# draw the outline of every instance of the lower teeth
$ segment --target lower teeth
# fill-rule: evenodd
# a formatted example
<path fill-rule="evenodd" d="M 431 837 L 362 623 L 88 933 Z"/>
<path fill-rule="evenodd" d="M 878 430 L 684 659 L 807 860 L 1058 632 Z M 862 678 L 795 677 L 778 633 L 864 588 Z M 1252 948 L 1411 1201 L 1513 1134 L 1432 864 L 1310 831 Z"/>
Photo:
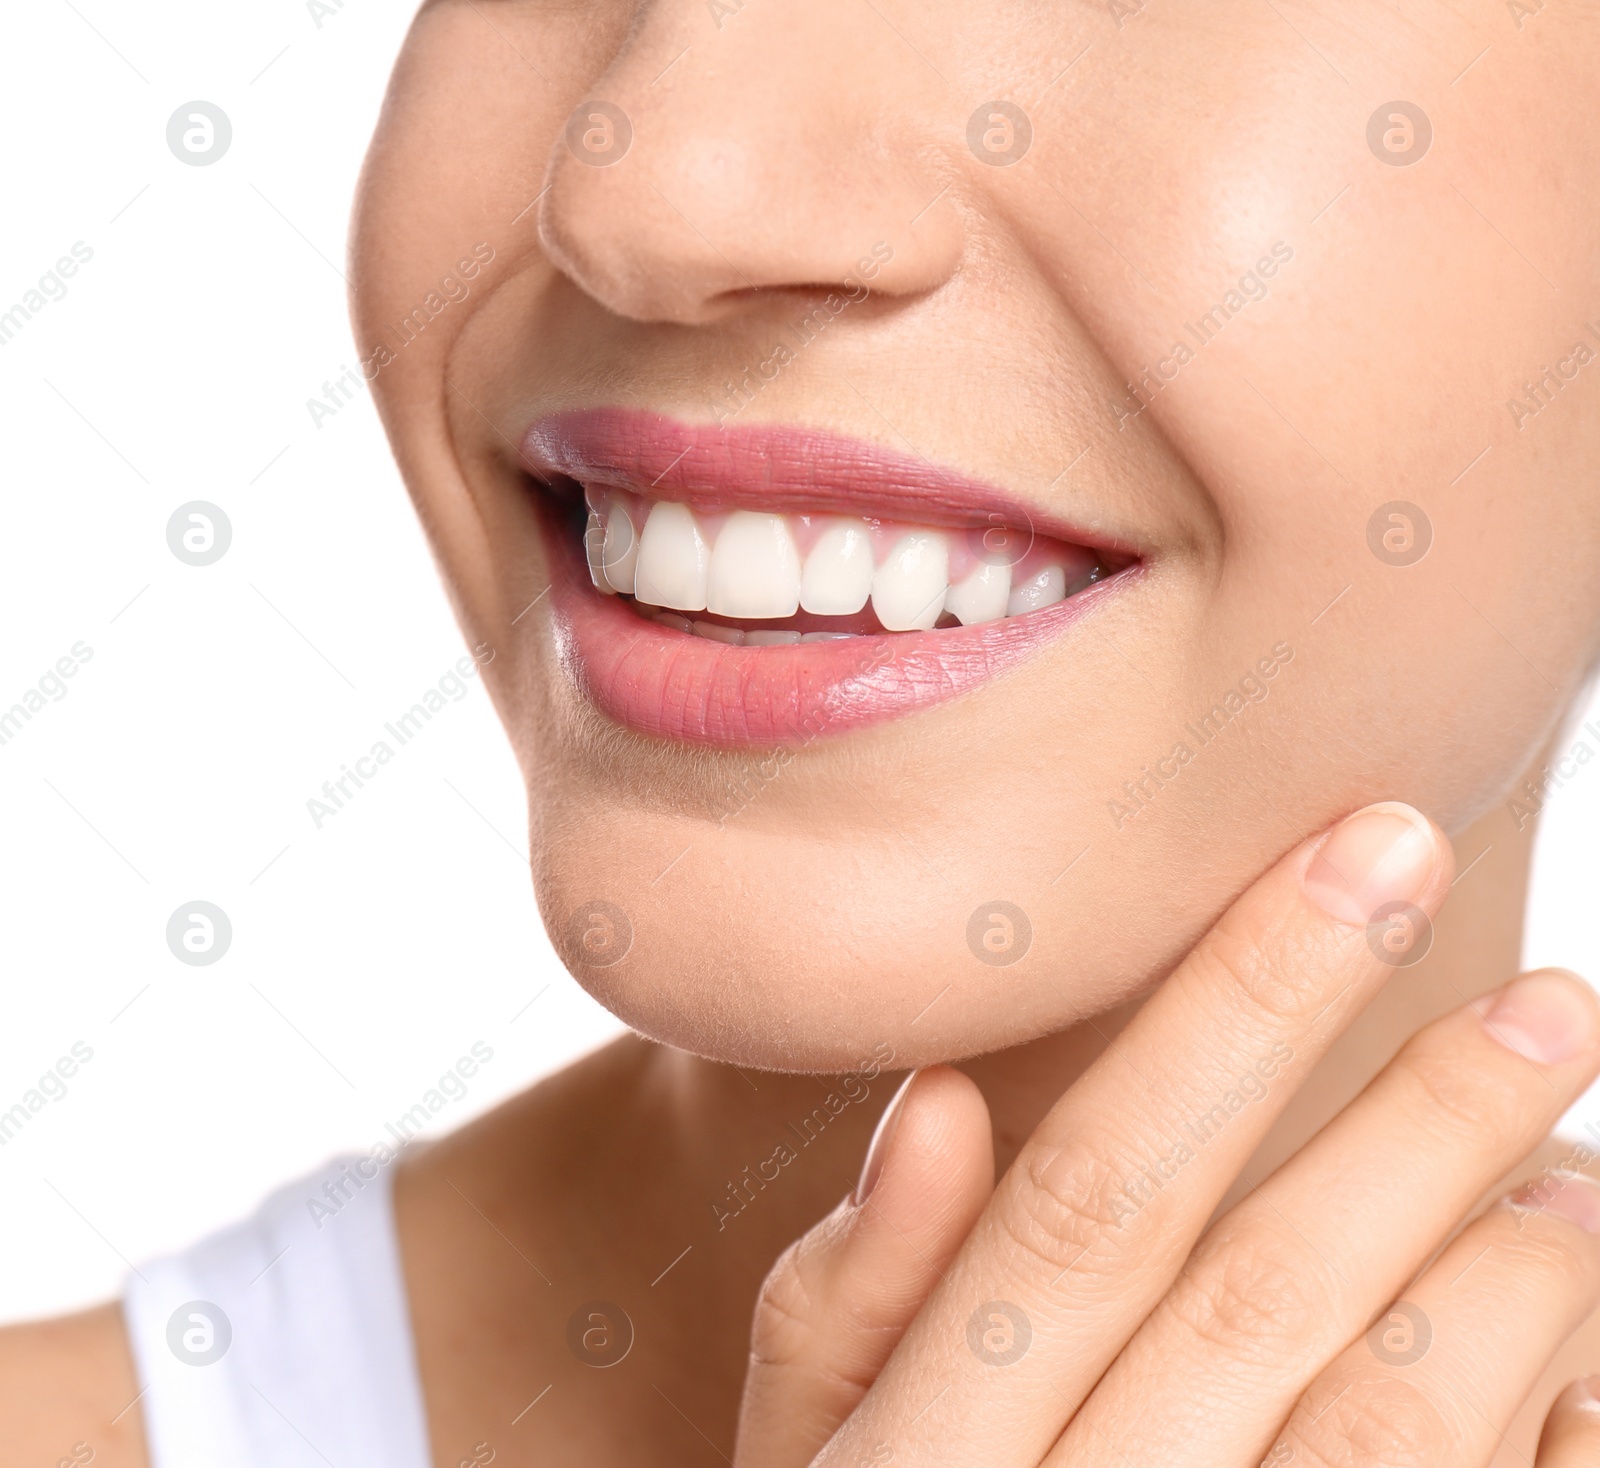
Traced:
<path fill-rule="evenodd" d="M 648 620 L 686 634 L 735 646 L 778 646 L 809 642 L 849 640 L 868 635 L 890 635 L 886 633 L 853 632 L 834 630 L 801 631 L 793 628 L 740 628 L 702 620 L 693 620 L 678 612 L 630 599 L 630 603 L 638 614 Z"/>

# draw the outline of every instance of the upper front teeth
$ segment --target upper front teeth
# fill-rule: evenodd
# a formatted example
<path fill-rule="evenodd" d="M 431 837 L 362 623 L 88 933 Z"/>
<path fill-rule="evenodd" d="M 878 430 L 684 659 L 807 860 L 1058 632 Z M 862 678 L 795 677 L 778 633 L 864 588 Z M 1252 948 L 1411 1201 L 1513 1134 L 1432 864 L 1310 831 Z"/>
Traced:
<path fill-rule="evenodd" d="M 656 503 L 649 512 L 638 546 L 634 594 L 641 600 L 660 607 L 685 611 L 705 609 L 710 553 L 695 516 L 685 504 L 664 501 Z M 626 513 L 620 503 L 612 503 L 610 518 Z M 609 582 L 609 567 L 603 573 Z"/>
<path fill-rule="evenodd" d="M 947 613 L 966 626 L 1035 611 L 1059 601 L 1100 574 L 1097 556 L 1083 547 L 1040 539 L 1015 566 L 986 554 L 986 547 L 964 531 L 900 525 L 853 517 L 774 514 L 742 510 L 724 514 L 699 514 L 677 501 L 650 502 L 617 490 L 592 503 L 584 544 L 592 580 L 601 591 L 631 594 L 650 607 L 748 620 L 779 620 L 804 612 L 820 616 L 854 616 L 869 602 L 880 626 L 889 631 L 930 629 Z M 746 646 L 792 640 L 753 630 Z"/>
<path fill-rule="evenodd" d="M 799 554 L 785 516 L 739 511 L 731 514 L 721 529 L 711 555 L 705 606 L 713 614 L 742 619 L 790 617 L 799 609 L 802 574 Z M 651 523 L 666 506 L 659 503 L 651 513 Z"/>
<path fill-rule="evenodd" d="M 805 560 L 800 589 L 800 606 L 808 612 L 823 615 L 849 615 L 862 611 L 872 590 L 874 579 L 874 558 L 865 523 L 839 520 L 826 528 Z"/>

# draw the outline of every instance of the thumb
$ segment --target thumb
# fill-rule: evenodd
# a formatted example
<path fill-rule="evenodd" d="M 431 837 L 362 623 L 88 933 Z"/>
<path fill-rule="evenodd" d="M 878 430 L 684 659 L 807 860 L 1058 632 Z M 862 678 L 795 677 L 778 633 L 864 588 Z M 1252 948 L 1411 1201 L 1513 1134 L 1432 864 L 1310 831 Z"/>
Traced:
<path fill-rule="evenodd" d="M 993 1191 L 993 1151 L 987 1107 L 975 1083 L 959 1072 L 943 1066 L 912 1072 L 887 1107 L 871 1142 L 856 1191 L 781 1256 L 768 1276 L 757 1301 L 735 1458 L 736 1468 L 796 1468 L 809 1463 L 854 1410 L 973 1226 Z"/>

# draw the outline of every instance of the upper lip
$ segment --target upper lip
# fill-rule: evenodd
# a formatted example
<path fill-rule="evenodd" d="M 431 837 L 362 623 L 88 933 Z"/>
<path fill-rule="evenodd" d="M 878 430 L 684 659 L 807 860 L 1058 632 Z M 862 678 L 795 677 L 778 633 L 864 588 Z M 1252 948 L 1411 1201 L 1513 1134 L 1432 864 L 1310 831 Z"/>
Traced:
<path fill-rule="evenodd" d="M 528 470 L 543 481 L 564 478 L 586 486 L 621 487 L 651 499 L 683 501 L 697 508 L 745 508 L 780 513 L 833 513 L 964 528 L 999 523 L 1135 560 L 1141 552 L 1125 538 L 1042 513 L 1014 495 L 918 457 L 806 427 L 777 424 L 719 425 L 687 423 L 651 412 L 611 407 L 559 411 L 532 422 L 523 439 L 522 458 Z"/>

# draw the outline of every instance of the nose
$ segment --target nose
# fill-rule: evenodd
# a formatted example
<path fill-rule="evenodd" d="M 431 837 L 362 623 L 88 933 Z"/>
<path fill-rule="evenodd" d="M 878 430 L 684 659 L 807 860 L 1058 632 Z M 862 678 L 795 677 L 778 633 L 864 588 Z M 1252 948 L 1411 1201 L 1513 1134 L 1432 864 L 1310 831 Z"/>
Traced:
<path fill-rule="evenodd" d="M 824 290 L 870 282 L 874 292 L 908 297 L 934 288 L 956 271 L 962 248 L 960 217 L 947 198 L 938 145 L 942 84 L 887 27 L 863 28 L 858 3 L 846 13 L 837 0 L 753 0 L 711 7 L 720 26 L 708 25 L 703 0 L 665 0 L 648 8 L 553 144 L 539 219 L 541 242 L 551 260 L 588 294 L 621 317 L 697 325 L 719 318 L 759 292 L 781 289 Z"/>

